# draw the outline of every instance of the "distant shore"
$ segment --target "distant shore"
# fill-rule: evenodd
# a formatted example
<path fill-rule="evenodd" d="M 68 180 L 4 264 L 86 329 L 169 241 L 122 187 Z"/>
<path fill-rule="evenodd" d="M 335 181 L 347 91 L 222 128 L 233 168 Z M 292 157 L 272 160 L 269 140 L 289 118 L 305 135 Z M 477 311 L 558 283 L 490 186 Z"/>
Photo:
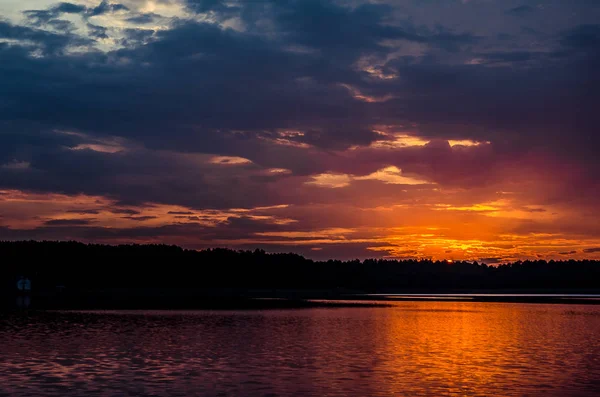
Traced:
<path fill-rule="evenodd" d="M 2 296 L 0 307 L 5 309 L 20 308 L 47 310 L 97 310 L 150 310 L 154 309 L 179 310 L 251 310 L 362 307 L 374 307 L 391 306 L 399 302 L 435 301 L 440 302 L 484 302 L 507 303 L 568 304 L 580 304 L 593 305 L 600 304 L 600 290 L 561 290 L 557 291 L 539 290 L 505 290 L 499 291 L 477 290 L 429 291 L 417 290 L 370 293 L 362 291 L 286 290 L 218 290 L 128 289 L 90 291 L 76 291 L 60 294 L 40 293 L 23 295 L 15 294 L 6 294 Z"/>

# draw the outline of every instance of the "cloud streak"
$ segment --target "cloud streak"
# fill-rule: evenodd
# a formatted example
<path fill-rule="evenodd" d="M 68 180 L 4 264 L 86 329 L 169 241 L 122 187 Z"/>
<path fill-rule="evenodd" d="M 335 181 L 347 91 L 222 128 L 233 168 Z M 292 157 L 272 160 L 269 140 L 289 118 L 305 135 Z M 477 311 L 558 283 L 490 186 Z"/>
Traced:
<path fill-rule="evenodd" d="M 0 225 L 4 238 L 67 238 L 121 242 L 167 241 L 193 247 L 217 245 L 249 247 L 254 244 L 274 250 L 296 249 L 309 256 L 339 255 L 480 258 L 515 258 L 597 257 L 600 238 L 596 225 L 600 168 L 597 160 L 600 82 L 595 72 L 600 64 L 600 6 L 592 2 L 551 2 L 542 8 L 531 2 L 449 2 L 442 18 L 436 2 L 298 1 L 195 1 L 47 3 L 46 7 L 2 10 L 8 15 L 24 15 L 0 21 L 0 191 Z M 320 236 L 323 230 L 338 230 L 339 236 Z"/>

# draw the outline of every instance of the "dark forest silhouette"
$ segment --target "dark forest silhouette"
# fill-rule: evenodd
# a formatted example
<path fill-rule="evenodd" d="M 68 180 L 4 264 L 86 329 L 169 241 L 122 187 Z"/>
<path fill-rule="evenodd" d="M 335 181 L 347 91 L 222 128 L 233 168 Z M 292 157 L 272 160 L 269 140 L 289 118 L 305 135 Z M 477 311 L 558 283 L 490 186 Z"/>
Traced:
<path fill-rule="evenodd" d="M 545 261 L 527 261 L 491 266 L 481 263 L 420 260 L 391 260 L 313 261 L 296 254 L 270 254 L 261 250 L 249 251 L 235 251 L 227 249 L 189 250 L 167 245 L 103 245 L 74 242 L 48 242 L 22 241 L 18 242 L 0 242 L 0 279 L 3 290 L 14 289 L 15 282 L 21 275 L 31 279 L 35 290 L 53 290 L 62 285 L 69 291 L 114 288 L 175 288 L 198 289 L 206 288 L 259 289 L 310 289 L 333 290 L 345 289 L 375 292 L 409 289 L 600 289 L 600 261 L 587 260 Z"/>

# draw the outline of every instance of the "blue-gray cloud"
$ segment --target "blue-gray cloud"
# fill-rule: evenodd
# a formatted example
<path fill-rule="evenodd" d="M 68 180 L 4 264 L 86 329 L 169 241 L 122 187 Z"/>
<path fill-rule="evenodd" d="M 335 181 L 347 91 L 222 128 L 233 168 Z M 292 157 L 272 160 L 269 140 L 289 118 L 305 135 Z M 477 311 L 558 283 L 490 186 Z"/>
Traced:
<path fill-rule="evenodd" d="M 535 8 L 531 6 L 527 5 L 521 5 L 523 6 L 518 6 L 510 9 L 505 12 L 510 15 L 521 16 L 532 14 L 535 10 Z"/>
<path fill-rule="evenodd" d="M 600 24 L 595 25 L 585 24 L 576 27 L 563 33 L 562 37 L 562 41 L 564 45 L 579 49 L 592 51 L 597 54 L 600 43 Z"/>
<path fill-rule="evenodd" d="M 127 22 L 132 22 L 136 24 L 147 24 L 152 23 L 158 18 L 160 18 L 160 16 L 156 14 L 152 13 L 146 13 L 138 15 L 127 18 Z"/>
<path fill-rule="evenodd" d="M 49 53 L 54 53 L 62 51 L 66 47 L 70 45 L 83 45 L 90 44 L 91 40 L 68 33 L 62 33 L 60 34 L 26 26 L 16 25 L 0 20 L 0 39 L 4 39 L 19 42 L 24 46 L 14 51 L 15 56 L 19 52 L 24 55 L 23 50 L 33 45 Z M 12 46 L 8 46 L 0 41 L 0 50 L 9 51 L 13 50 Z"/>
<path fill-rule="evenodd" d="M 262 168 L 290 169 L 289 177 L 303 177 L 336 169 L 342 172 L 369 173 L 389 163 L 427 173 L 442 182 L 472 186 L 491 177 L 482 171 L 468 178 L 463 176 L 480 161 L 523 160 L 532 149 L 542 148 L 568 162 L 591 162 L 596 157 L 598 114 L 595 109 L 598 98 L 599 27 L 585 22 L 539 36 L 533 28 L 524 41 L 518 29 L 502 36 L 472 29 L 469 24 L 446 26 L 418 22 L 416 8 L 395 8 L 393 4 L 347 3 L 321 0 L 235 2 L 187 1 L 188 11 L 209 15 L 211 22 L 172 18 L 168 29 L 121 28 L 120 48 L 101 52 L 93 44 L 110 38 L 112 31 L 91 17 L 109 13 L 122 13 L 127 21 L 144 26 L 160 16 L 140 13 L 121 4 L 104 2 L 92 7 L 64 2 L 45 10 L 28 10 L 29 26 L 0 21 L 0 37 L 11 41 L 0 45 L 0 163 L 27 162 L 28 169 L 0 169 L 0 187 L 106 195 L 125 202 L 156 201 L 202 207 L 246 206 L 278 203 L 290 199 L 275 188 L 267 199 L 263 193 L 282 176 L 259 174 Z M 491 142 L 493 150 L 466 155 L 441 144 L 415 150 L 399 149 L 391 154 L 376 153 L 362 163 L 335 159 L 345 149 L 366 146 L 383 137 L 373 130 L 382 125 L 410 128 L 428 139 L 468 139 Z M 253 165 L 224 171 L 217 167 L 206 167 L 194 172 L 176 159 L 180 153 L 202 153 L 246 157 Z M 117 137 L 132 144 L 123 153 L 108 153 L 75 147 Z M 65 14 L 81 14 L 91 36 L 78 35 L 59 19 Z M 236 30 L 222 26 L 236 17 L 242 26 Z M 527 46 L 531 36 L 545 42 L 542 48 Z M 524 14 L 530 5 L 511 8 L 510 13 Z M 69 53 L 72 46 L 87 46 L 88 51 Z M 506 19 L 504 8 L 496 13 L 499 20 Z M 599 169 L 591 163 L 588 179 Z M 231 186 L 238 186 L 241 194 L 231 195 Z M 223 171 L 220 182 L 211 176 Z M 49 24 L 62 33 L 44 29 Z M 124 181 L 115 182 L 115 175 L 123 176 Z"/>
<path fill-rule="evenodd" d="M 43 25 L 50 22 L 50 21 L 59 17 L 63 14 L 83 14 L 88 10 L 85 6 L 69 3 L 62 2 L 48 9 L 44 10 L 30 10 L 24 11 L 24 14 L 30 19 L 33 24 L 38 25 Z"/>
<path fill-rule="evenodd" d="M 40 26 L 48 23 L 64 14 L 79 14 L 86 18 L 122 11 L 127 11 L 130 9 L 124 5 L 117 3 L 110 3 L 105 0 L 100 3 L 95 7 L 85 7 L 87 6 L 71 3 L 63 2 L 44 10 L 27 10 L 23 12 L 30 20 L 34 24 Z"/>

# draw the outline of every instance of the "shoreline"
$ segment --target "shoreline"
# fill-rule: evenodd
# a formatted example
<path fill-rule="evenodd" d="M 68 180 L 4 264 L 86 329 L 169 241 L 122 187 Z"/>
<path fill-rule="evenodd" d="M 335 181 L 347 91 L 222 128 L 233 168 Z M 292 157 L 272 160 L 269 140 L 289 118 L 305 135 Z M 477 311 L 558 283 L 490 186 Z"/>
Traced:
<path fill-rule="evenodd" d="M 73 293 L 55 295 L 42 293 L 26 295 L 11 294 L 1 296 L 0 309 L 65 310 L 259 310 L 282 309 L 373 307 L 390 307 L 403 302 L 466 302 L 532 304 L 571 304 L 600 305 L 600 293 L 596 291 L 556 291 L 545 293 L 538 291 L 480 291 L 390 292 L 367 293 L 356 291 L 304 291 L 270 290 L 239 291 L 233 290 L 207 291 L 168 291 L 158 290 L 98 291 L 80 291 Z"/>

